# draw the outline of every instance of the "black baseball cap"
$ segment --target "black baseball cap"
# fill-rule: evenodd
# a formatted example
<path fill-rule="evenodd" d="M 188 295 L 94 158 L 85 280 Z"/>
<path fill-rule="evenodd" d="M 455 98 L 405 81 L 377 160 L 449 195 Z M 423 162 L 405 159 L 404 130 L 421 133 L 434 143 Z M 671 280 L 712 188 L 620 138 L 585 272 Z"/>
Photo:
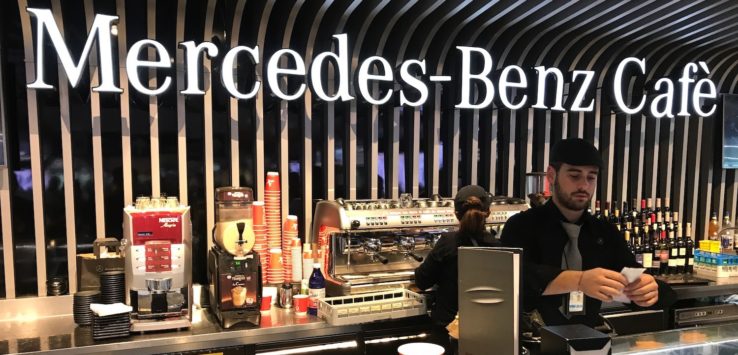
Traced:
<path fill-rule="evenodd" d="M 576 166 L 597 166 L 598 168 L 602 168 L 603 162 L 598 150 L 594 146 L 592 143 L 580 138 L 570 138 L 561 140 L 554 144 L 551 153 L 549 161 L 550 163 L 564 163 Z"/>
<path fill-rule="evenodd" d="M 454 207 L 456 212 L 464 212 L 464 204 L 468 198 L 473 197 L 477 197 L 481 201 L 483 210 L 489 210 L 491 202 L 491 196 L 485 189 L 480 186 L 476 185 L 468 185 L 459 189 L 454 200 Z"/>

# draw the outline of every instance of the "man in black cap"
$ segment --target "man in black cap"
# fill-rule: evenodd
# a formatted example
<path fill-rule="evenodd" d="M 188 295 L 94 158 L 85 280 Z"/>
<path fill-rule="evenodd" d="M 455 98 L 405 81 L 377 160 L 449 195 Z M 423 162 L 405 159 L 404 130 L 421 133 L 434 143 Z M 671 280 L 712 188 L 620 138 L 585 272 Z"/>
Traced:
<path fill-rule="evenodd" d="M 615 296 L 623 294 L 636 305 L 642 307 L 653 307 L 659 299 L 659 285 L 651 275 L 644 274 L 632 284 L 620 273 L 623 267 L 641 267 L 628 249 L 624 239 L 612 224 L 594 218 L 587 210 L 594 192 L 602 162 L 599 152 L 592 144 L 582 139 L 563 139 L 554 145 L 546 175 L 552 187 L 552 197 L 546 204 L 515 215 L 506 222 L 502 236 L 503 246 L 524 248 L 523 306 L 526 312 L 538 313 L 546 325 L 555 325 L 579 323 L 594 327 L 603 324 L 599 314 L 602 301 L 612 301 Z"/>

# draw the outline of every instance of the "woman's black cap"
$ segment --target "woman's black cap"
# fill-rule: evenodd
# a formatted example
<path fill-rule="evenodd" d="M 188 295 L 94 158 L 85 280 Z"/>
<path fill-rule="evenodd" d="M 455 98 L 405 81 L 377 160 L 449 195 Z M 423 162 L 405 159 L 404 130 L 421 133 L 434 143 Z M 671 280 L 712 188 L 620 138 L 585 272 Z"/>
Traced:
<path fill-rule="evenodd" d="M 603 162 L 598 150 L 594 146 L 593 144 L 583 139 L 577 138 L 562 139 L 553 145 L 549 161 L 551 163 L 564 163 L 576 166 L 597 166 L 598 168 L 602 168 Z"/>
<path fill-rule="evenodd" d="M 454 207 L 456 212 L 464 212 L 464 203 L 468 198 L 473 197 L 477 197 L 481 201 L 483 210 L 489 210 L 491 202 L 491 196 L 485 189 L 480 186 L 476 185 L 468 185 L 459 189 L 454 200 Z"/>

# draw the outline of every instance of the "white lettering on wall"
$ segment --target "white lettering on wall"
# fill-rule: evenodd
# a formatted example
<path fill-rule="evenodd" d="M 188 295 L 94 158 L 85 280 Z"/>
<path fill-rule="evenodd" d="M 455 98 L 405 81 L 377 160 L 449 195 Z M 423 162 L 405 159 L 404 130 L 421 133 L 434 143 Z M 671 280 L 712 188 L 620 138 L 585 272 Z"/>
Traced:
<path fill-rule="evenodd" d="M 185 61 L 187 69 L 186 75 L 187 87 L 181 94 L 198 95 L 203 95 L 205 94 L 204 90 L 200 89 L 199 70 L 200 66 L 199 63 L 200 53 L 205 51 L 207 56 L 212 58 L 218 55 L 219 50 L 215 44 L 208 42 L 204 42 L 197 45 L 192 40 L 178 44 L 185 50 Z"/>
<path fill-rule="evenodd" d="M 100 57 L 101 84 L 91 90 L 99 92 L 123 92 L 120 88 L 115 85 L 113 74 L 113 66 L 111 40 L 111 24 L 119 18 L 117 16 L 97 15 L 96 16 L 87 38 L 80 58 L 76 65 L 74 64 L 69 51 L 50 10 L 46 9 L 40 9 L 28 8 L 27 11 L 36 18 L 36 80 L 27 87 L 35 89 L 52 89 L 53 87 L 44 81 L 44 33 L 48 33 L 62 65 L 72 87 L 76 87 L 79 82 L 81 75 L 95 38 L 98 38 L 98 50 Z"/>
<path fill-rule="evenodd" d="M 369 88 L 369 80 L 388 82 L 393 81 L 392 70 L 389 62 L 384 58 L 377 56 L 373 56 L 366 59 L 359 68 L 358 77 L 358 82 L 359 90 L 363 98 L 368 102 L 375 105 L 382 105 L 390 100 L 393 92 L 390 88 L 387 93 L 381 98 L 374 98 Z M 379 64 L 379 74 L 370 74 L 369 71 L 375 61 Z"/>
<path fill-rule="evenodd" d="M 515 65 L 512 65 L 505 67 L 501 73 L 499 81 L 499 91 L 500 99 L 504 106 L 513 110 L 521 109 L 527 101 L 527 95 L 523 95 L 520 101 L 515 105 L 508 96 L 508 88 L 518 89 L 519 88 L 527 88 L 527 78 L 522 68 Z M 509 78 L 511 71 L 516 71 L 519 79 L 516 81 L 511 81 Z"/>
<path fill-rule="evenodd" d="M 338 41 L 338 55 L 331 52 L 325 52 L 321 53 L 315 57 L 311 65 L 310 77 L 310 81 L 313 91 L 321 100 L 328 101 L 336 101 L 339 97 L 343 101 L 348 101 L 354 98 L 349 93 L 349 70 L 347 34 L 341 34 L 332 36 Z M 321 75 L 322 64 L 328 57 L 332 57 L 337 62 L 338 66 L 339 83 L 337 93 L 333 96 L 328 96 L 323 87 Z"/>
<path fill-rule="evenodd" d="M 645 104 L 645 97 L 642 97 L 640 103 L 634 108 L 628 107 L 623 97 L 623 82 L 624 84 L 623 76 L 626 66 L 632 63 L 636 64 L 643 74 L 645 74 L 645 59 L 639 59 L 630 57 L 621 61 L 618 65 L 615 74 L 613 85 L 613 94 L 618 108 L 623 112 L 630 115 L 636 114 L 641 111 Z"/>
<path fill-rule="evenodd" d="M 553 74 L 556 81 L 555 104 L 551 109 L 558 111 L 564 111 L 563 102 L 563 88 L 564 80 L 562 72 L 556 68 L 546 68 L 542 66 L 535 67 L 538 75 L 537 100 L 536 104 L 531 107 L 536 108 L 545 109 L 549 108 L 545 105 L 546 89 L 546 79 L 549 75 Z"/>
<path fill-rule="evenodd" d="M 129 81 L 136 90 L 144 94 L 153 96 L 160 94 L 168 89 L 172 81 L 171 76 L 166 76 L 164 82 L 160 88 L 156 89 L 149 89 L 141 83 L 138 70 L 140 67 L 149 68 L 171 68 L 171 60 L 169 54 L 161 43 L 151 40 L 145 39 L 137 42 L 131 47 L 126 59 L 126 63 Z M 159 59 L 156 61 L 140 60 L 139 57 L 141 50 L 148 45 L 153 46 Z"/>
<path fill-rule="evenodd" d="M 297 91 L 291 95 L 283 92 L 279 86 L 279 76 L 282 75 L 305 76 L 306 74 L 305 63 L 301 56 L 295 51 L 288 49 L 282 49 L 274 53 L 274 54 L 269 61 L 267 67 L 267 77 L 269 86 L 274 94 L 281 99 L 290 101 L 299 98 L 305 92 L 306 86 L 304 83 L 300 85 Z M 295 68 L 280 68 L 279 65 L 280 58 L 284 55 L 288 55 L 292 57 L 295 62 Z"/>
<path fill-rule="evenodd" d="M 278 99 L 291 101 L 301 97 L 309 85 L 316 97 L 325 101 L 351 101 L 358 95 L 371 105 L 383 105 L 391 101 L 393 95 L 399 95 L 399 105 L 415 107 L 423 105 L 429 98 L 428 80 L 438 83 L 452 81 L 451 76 L 427 77 L 426 60 L 409 59 L 402 62 L 399 69 L 399 78 L 395 78 L 395 69 L 386 58 L 370 56 L 358 64 L 358 68 L 351 68 L 349 39 L 347 34 L 337 34 L 332 36 L 336 43 L 336 50 L 319 53 L 312 61 L 308 77 L 304 58 L 292 49 L 279 49 L 266 61 L 258 47 L 237 46 L 226 51 L 221 64 L 221 83 L 231 96 L 240 100 L 254 99 L 263 82 L 259 78 L 247 89 L 238 90 L 239 82 L 235 73 L 241 53 L 254 64 L 266 62 L 265 73 L 255 73 L 256 78 L 267 77 L 266 84 Z M 627 114 L 641 113 L 648 103 L 649 114 L 657 118 L 680 116 L 712 116 L 716 110 L 717 88 L 709 78 L 710 72 L 705 62 L 685 64 L 679 80 L 679 93 L 676 92 L 676 83 L 668 77 L 657 79 L 653 88 L 657 94 L 651 101 L 643 93 L 631 92 L 625 87 L 636 76 L 640 77 L 647 72 L 646 60 L 630 57 L 618 62 L 611 88 L 616 108 Z M 27 8 L 29 15 L 35 19 L 36 78 L 27 88 L 43 90 L 53 88 L 45 79 L 44 67 L 46 39 L 50 39 L 71 86 L 76 87 L 80 82 L 93 45 L 97 45 L 99 56 L 100 85 L 91 89 L 98 92 L 120 93 L 115 76 L 111 27 L 118 20 L 118 16 L 96 15 L 88 34 L 80 57 L 75 62 L 50 9 Z M 515 64 L 501 68 L 498 84 L 501 107 L 517 111 L 535 100 L 531 108 L 578 112 L 590 112 L 594 110 L 595 100 L 584 101 L 593 93 L 596 72 L 576 69 L 572 72 L 571 83 L 581 84 L 572 96 L 571 105 L 566 107 L 563 99 L 564 75 L 559 68 L 537 66 L 537 88 L 534 99 L 529 100 L 528 81 L 525 69 Z M 461 109 L 482 109 L 494 104 L 495 84 L 492 79 L 493 58 L 485 48 L 458 46 L 461 64 L 460 77 L 456 82 L 461 100 L 454 107 Z M 165 46 L 154 40 L 142 39 L 131 46 L 124 63 L 132 89 L 147 95 L 158 95 L 170 89 L 173 77 L 166 75 L 160 87 L 150 88 L 144 85 L 138 71 L 145 68 L 171 69 L 172 65 L 171 57 Z M 202 56 L 212 60 L 218 57 L 219 49 L 214 43 L 186 41 L 177 45 L 185 51 L 185 68 L 176 68 L 186 72 L 186 87 L 180 95 L 202 95 L 209 89 L 202 81 Z M 326 92 L 324 71 L 328 66 L 328 61 L 334 61 L 337 69 L 338 84 L 334 93 Z M 403 89 L 389 89 L 379 97 L 372 97 L 370 82 L 400 83 Z M 155 50 L 157 60 L 140 59 L 143 49 Z M 289 92 L 288 86 L 280 87 L 280 82 L 285 82 L 286 77 L 299 84 Z M 418 90 L 418 99 L 409 100 L 406 90 Z M 349 84 L 356 74 L 358 92 L 354 92 Z M 552 108 L 546 105 L 548 95 L 554 95 Z M 551 79 L 555 80 L 555 87 L 545 85 Z M 511 98 L 510 91 L 524 94 Z M 674 107 L 678 95 L 679 108 Z M 481 99 L 477 92 L 485 92 Z"/>
<path fill-rule="evenodd" d="M 401 66 L 400 75 L 403 81 L 408 84 L 408 86 L 415 88 L 419 92 L 420 96 L 416 101 L 409 101 L 406 97 L 403 89 L 400 93 L 400 105 L 407 105 L 412 107 L 416 107 L 422 105 L 427 100 L 429 92 L 427 86 L 423 82 L 412 75 L 409 71 L 409 67 L 412 65 L 417 65 L 420 69 L 420 73 L 424 75 L 426 72 L 426 64 L 425 60 L 420 61 L 416 60 L 407 60 Z"/>
<path fill-rule="evenodd" d="M 259 64 L 259 50 L 258 45 L 254 48 L 243 46 L 237 46 L 230 50 L 223 59 L 222 80 L 224 86 L 229 93 L 234 97 L 238 99 L 250 99 L 256 96 L 260 87 L 261 83 L 260 81 L 256 80 L 250 92 L 245 94 L 238 91 L 237 85 L 234 76 L 234 63 L 238 54 L 242 52 L 247 52 L 251 57 L 253 64 Z"/>
<path fill-rule="evenodd" d="M 461 91 L 461 102 L 454 107 L 464 109 L 481 109 L 490 105 L 493 100 L 495 91 L 492 81 L 487 77 L 492 69 L 492 58 L 489 52 L 482 48 L 461 46 L 456 46 L 461 52 L 462 56 L 461 81 L 460 79 Z M 480 104 L 471 104 L 471 87 L 470 80 L 476 80 L 484 84 L 486 91 L 485 97 Z M 471 73 L 471 55 L 474 53 L 480 54 L 483 61 L 483 68 L 480 73 L 475 74 Z"/>
<path fill-rule="evenodd" d="M 572 81 L 576 81 L 578 76 L 584 75 L 583 82 L 578 91 L 572 104 L 571 111 L 580 112 L 590 112 L 594 110 L 594 99 L 591 100 L 589 104 L 585 107 L 582 106 L 582 102 L 585 98 L 586 94 L 591 88 L 595 74 L 596 73 L 592 71 L 576 70 L 572 73 Z"/>

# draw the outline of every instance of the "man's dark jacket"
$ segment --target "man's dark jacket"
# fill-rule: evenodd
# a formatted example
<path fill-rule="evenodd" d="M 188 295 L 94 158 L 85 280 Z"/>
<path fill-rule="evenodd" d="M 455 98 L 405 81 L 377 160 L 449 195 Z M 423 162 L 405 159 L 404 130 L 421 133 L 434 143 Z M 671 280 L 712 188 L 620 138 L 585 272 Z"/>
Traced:
<path fill-rule="evenodd" d="M 560 222 L 566 220 L 552 200 L 544 205 L 527 210 L 512 217 L 505 224 L 501 238 L 503 246 L 524 248 L 523 277 L 523 306 L 525 311 L 538 310 L 547 325 L 556 325 L 578 323 L 593 327 L 601 324 L 599 313 L 602 302 L 590 297 L 585 297 L 585 316 L 573 316 L 568 320 L 559 309 L 568 294 L 546 296 L 542 295 L 548 284 L 562 272 L 562 257 L 564 248 L 570 239 Z M 614 225 L 608 222 L 594 218 L 591 214 L 585 212 L 577 223 L 582 225 L 578 240 L 578 246 L 582 259 L 582 269 L 587 270 L 599 267 L 619 272 L 625 267 L 642 267 L 629 250 L 623 237 Z M 667 285 L 659 281 L 659 300 L 652 308 L 665 308 L 675 301 L 675 292 Z"/>

